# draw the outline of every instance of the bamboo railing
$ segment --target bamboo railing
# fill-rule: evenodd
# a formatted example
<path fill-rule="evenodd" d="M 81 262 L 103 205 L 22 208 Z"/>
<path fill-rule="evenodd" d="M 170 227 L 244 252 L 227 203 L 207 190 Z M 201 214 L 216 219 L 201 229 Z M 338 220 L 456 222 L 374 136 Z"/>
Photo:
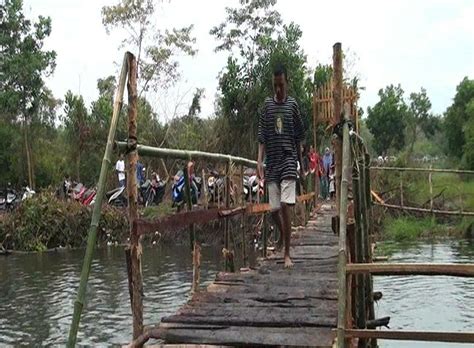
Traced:
<path fill-rule="evenodd" d="M 373 330 L 378 326 L 387 325 L 389 321 L 389 317 L 377 319 L 374 316 L 374 297 L 372 276 L 411 275 L 474 277 L 474 264 L 428 264 L 398 263 L 373 263 L 371 254 L 370 225 L 371 208 L 372 204 L 388 206 L 384 203 L 372 203 L 371 198 L 373 194 L 370 187 L 370 170 L 397 170 L 408 171 L 413 168 L 381 169 L 380 167 L 370 168 L 370 159 L 363 143 L 363 139 L 352 131 L 348 134 L 345 122 L 343 136 L 342 180 L 339 189 L 341 197 L 341 208 L 340 213 L 338 282 L 339 280 L 337 343 L 338 348 L 351 347 L 357 338 L 357 347 L 377 347 L 376 339 L 451 342 L 474 343 L 474 332 L 450 332 Z M 346 183 L 348 179 L 346 173 L 352 164 L 352 186 L 354 213 L 354 220 L 353 224 L 346 219 L 348 197 Z M 454 173 L 460 172 L 455 170 L 442 170 L 414 168 L 414 171 Z M 345 147 L 350 137 L 352 152 L 348 153 Z M 436 212 L 431 202 L 431 209 L 425 209 L 429 212 Z M 468 171 L 460 171 L 464 174 L 472 174 Z M 355 281 L 356 287 L 350 285 Z M 418 208 L 404 207 L 410 209 Z"/>
<path fill-rule="evenodd" d="M 389 209 L 393 209 L 411 212 L 425 213 L 430 214 L 434 217 L 436 215 L 467 216 L 474 216 L 474 211 L 465 211 L 463 193 L 460 189 L 459 196 L 460 206 L 458 210 L 449 210 L 435 209 L 434 202 L 435 197 L 433 189 L 434 188 L 433 181 L 433 173 L 439 173 L 465 175 L 474 175 L 474 171 L 468 170 L 446 169 L 441 169 L 429 167 L 429 168 L 394 167 L 379 167 L 375 166 L 370 168 L 372 172 L 399 172 L 399 182 L 400 204 L 389 204 L 385 202 L 378 202 L 374 204 Z M 427 179 L 429 188 L 429 208 L 409 206 L 406 205 L 406 195 L 405 188 L 407 183 L 404 180 L 404 173 L 410 173 L 408 172 L 421 173 L 428 173 Z"/>

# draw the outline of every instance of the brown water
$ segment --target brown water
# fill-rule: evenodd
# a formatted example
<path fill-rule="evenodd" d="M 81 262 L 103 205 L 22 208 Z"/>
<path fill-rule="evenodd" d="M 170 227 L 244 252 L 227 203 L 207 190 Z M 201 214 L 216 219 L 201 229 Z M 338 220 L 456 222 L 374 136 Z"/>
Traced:
<path fill-rule="evenodd" d="M 0 258 L 0 345 L 63 345 L 67 338 L 82 262 L 83 250 L 36 254 L 14 255 Z M 383 298 L 376 307 L 377 316 L 390 315 L 392 329 L 474 331 L 474 279 L 447 277 L 376 277 L 374 289 L 383 291 Z M 107 346 L 129 342 L 131 335 L 131 315 L 123 248 L 111 247 L 97 250 L 94 260 L 78 340 L 81 345 L 96 345 Z M 162 316 L 172 314 L 188 299 L 192 275 L 190 250 L 184 246 L 145 248 L 143 264 L 145 299 L 144 306 L 145 324 L 158 323 Z M 474 245 L 463 241 L 447 241 L 434 244 L 426 243 L 407 246 L 394 245 L 395 251 L 391 260 L 395 262 L 474 262 Z M 204 284 L 213 280 L 216 272 L 222 267 L 219 248 L 203 248 L 202 271 L 201 278 Z M 467 347 L 460 345 L 380 341 L 381 347 Z"/>

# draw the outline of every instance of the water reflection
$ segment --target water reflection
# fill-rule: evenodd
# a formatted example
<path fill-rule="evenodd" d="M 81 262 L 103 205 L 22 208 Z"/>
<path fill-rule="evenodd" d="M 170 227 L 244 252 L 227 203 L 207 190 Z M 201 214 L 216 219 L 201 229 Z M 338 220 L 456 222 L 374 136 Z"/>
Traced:
<path fill-rule="evenodd" d="M 397 330 L 464 331 L 474 331 L 474 279 L 442 276 L 390 276 L 390 277 L 374 277 L 374 289 L 383 291 L 383 298 L 376 307 L 376 317 L 391 316 L 390 328 Z M 392 245 L 394 253 L 390 257 L 390 262 L 447 263 L 461 263 L 474 262 L 474 245 L 468 241 L 455 241 L 451 240 L 435 243 L 417 243 L 409 245 Z M 424 342 L 380 341 L 379 345 L 384 348 L 439 347 L 466 347 L 466 344 L 456 344 Z"/>
<path fill-rule="evenodd" d="M 2 285 L 0 289 L 0 344 L 48 345 L 65 343 L 72 316 L 73 306 L 82 264 L 83 250 L 38 254 L 15 255 L 0 259 L 0 278 Z M 87 291 L 87 296 L 78 339 L 80 345 L 105 344 L 119 344 L 129 341 L 131 334 L 131 314 L 123 249 L 119 248 L 98 249 L 92 265 L 92 270 Z M 192 276 L 191 255 L 188 248 L 176 246 L 172 247 L 167 246 L 161 248 L 145 249 L 143 261 L 145 324 L 157 323 L 162 316 L 172 314 L 188 299 Z M 219 252 L 211 248 L 203 248 L 203 253 L 201 279 L 204 285 L 213 279 L 220 266 Z"/>
<path fill-rule="evenodd" d="M 0 345 L 11 344 L 36 345 L 61 345 L 65 343 L 71 319 L 84 250 L 51 253 L 16 255 L 0 258 L 0 338 Z M 384 296 L 376 307 L 378 317 L 390 315 L 392 329 L 460 331 L 466 330 L 474 331 L 474 280 L 469 278 L 441 277 L 396 277 L 375 277 L 375 290 L 382 290 Z M 131 336 L 131 315 L 123 248 L 105 248 L 97 251 L 94 259 L 78 341 L 82 345 L 108 345 L 128 342 Z M 145 324 L 157 323 L 162 316 L 172 314 L 188 299 L 192 276 L 191 255 L 188 248 L 180 246 L 165 246 L 159 248 L 145 249 L 143 261 L 145 300 Z M 444 241 L 440 243 L 422 243 L 406 246 L 395 245 L 391 261 L 396 262 L 474 262 L 474 245 L 464 241 Z M 220 248 L 204 247 L 201 269 L 201 279 L 204 285 L 214 279 L 216 273 L 221 267 Z M 466 345 L 455 345 L 413 342 L 381 341 L 380 347 L 466 347 Z"/>

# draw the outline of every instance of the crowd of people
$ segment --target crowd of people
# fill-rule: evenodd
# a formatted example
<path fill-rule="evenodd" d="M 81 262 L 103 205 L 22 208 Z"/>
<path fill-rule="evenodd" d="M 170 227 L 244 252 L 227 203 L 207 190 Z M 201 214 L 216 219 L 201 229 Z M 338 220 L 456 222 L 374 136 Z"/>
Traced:
<path fill-rule="evenodd" d="M 303 169 L 306 175 L 310 173 L 315 173 L 319 179 L 320 188 L 319 193 L 319 198 L 327 200 L 334 198 L 335 194 L 335 170 L 334 155 L 330 148 L 326 147 L 323 155 L 322 156 L 316 151 L 312 145 L 308 148 L 307 146 L 303 146 Z"/>

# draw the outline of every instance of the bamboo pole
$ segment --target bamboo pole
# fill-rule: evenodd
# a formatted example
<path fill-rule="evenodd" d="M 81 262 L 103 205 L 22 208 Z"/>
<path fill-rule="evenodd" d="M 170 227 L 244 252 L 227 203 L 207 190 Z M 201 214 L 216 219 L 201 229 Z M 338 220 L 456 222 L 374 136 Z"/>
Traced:
<path fill-rule="evenodd" d="M 225 245 L 224 247 L 226 251 L 225 258 L 225 271 L 227 272 L 233 266 L 231 266 L 229 257 L 230 255 L 230 247 L 229 249 L 230 242 L 229 219 L 226 217 L 224 221 L 225 231 L 224 230 Z M 226 165 L 225 182 L 225 207 L 228 209 L 230 206 L 230 163 L 229 161 Z"/>
<path fill-rule="evenodd" d="M 129 147 L 127 159 L 127 181 L 128 207 L 130 230 L 130 243 L 125 251 L 129 256 L 130 265 L 129 272 L 130 286 L 131 302 L 133 321 L 133 339 L 138 338 L 143 332 L 143 286 L 141 260 L 142 250 L 140 239 L 135 222 L 138 217 L 138 206 L 137 202 L 138 192 L 136 178 L 136 166 L 138 158 L 138 154 L 135 147 L 137 143 L 137 63 L 134 56 L 130 55 L 128 61 L 129 68 L 127 89 L 128 91 L 128 147 Z"/>
<path fill-rule="evenodd" d="M 403 172 L 398 173 L 400 174 L 400 205 L 402 206 L 404 205 L 404 201 L 403 186 Z"/>
<path fill-rule="evenodd" d="M 343 83 L 342 52 L 341 43 L 336 43 L 333 47 L 333 85 L 332 87 L 334 112 L 333 117 L 333 127 L 341 122 L 342 106 L 342 91 Z M 335 140 L 335 161 L 336 187 L 341 187 L 342 163 L 342 145 L 340 140 Z M 336 194 L 336 212 L 340 215 L 340 196 Z"/>
<path fill-rule="evenodd" d="M 162 158 L 166 158 L 188 160 L 203 160 L 221 162 L 231 162 L 237 165 L 244 165 L 251 168 L 256 168 L 258 162 L 241 157 L 240 157 L 217 153 L 212 153 L 199 151 L 171 149 L 167 148 L 159 148 L 142 145 L 138 145 L 137 148 L 139 156 L 146 156 Z M 125 151 L 127 148 L 126 142 L 117 141 L 116 143 L 119 151 Z"/>
<path fill-rule="evenodd" d="M 205 209 L 208 209 L 208 183 L 206 179 L 205 171 L 203 168 L 202 173 L 202 180 L 203 194 L 204 200 L 203 205 Z"/>
<path fill-rule="evenodd" d="M 430 209 L 432 212 L 433 208 L 433 192 L 432 177 L 432 173 L 430 170 L 428 177 L 429 184 L 430 198 Z M 430 168 L 431 170 L 431 166 L 430 164 Z"/>
<path fill-rule="evenodd" d="M 468 174 L 474 174 L 474 171 L 468 170 L 445 169 L 431 168 L 424 168 L 392 167 L 380 167 L 374 166 L 376 167 L 371 167 L 371 170 L 376 171 L 393 171 L 414 172 L 422 172 L 443 173 Z"/>
<path fill-rule="evenodd" d="M 418 331 L 377 330 L 356 330 L 347 330 L 347 336 L 355 338 L 357 337 L 374 338 L 393 340 L 398 340 L 440 342 L 474 343 L 474 332 L 440 332 Z"/>
<path fill-rule="evenodd" d="M 418 212 L 425 213 L 429 213 L 441 215 L 465 216 L 474 216 L 474 212 L 458 211 L 446 211 L 433 209 L 433 210 L 429 209 L 412 207 L 402 206 L 390 204 L 385 203 L 373 202 L 374 205 L 380 206 L 388 208 L 402 210 Z"/>
<path fill-rule="evenodd" d="M 246 243 L 245 218 L 245 214 L 241 214 L 241 220 L 240 227 L 242 235 L 242 264 L 244 268 L 247 267 Z M 240 201 L 240 205 L 243 206 L 245 205 L 245 197 L 243 194 L 243 185 L 244 169 L 242 165 L 240 167 L 240 180 L 242 187 L 241 185 L 240 197 L 241 197 Z"/>
<path fill-rule="evenodd" d="M 355 222 L 356 226 L 355 235 L 355 263 L 364 263 L 364 219 L 362 218 L 363 212 L 363 200 L 365 199 L 362 194 L 361 176 L 362 172 L 359 161 L 360 159 L 358 152 L 354 160 L 354 164 L 352 182 L 352 186 L 354 195 L 355 211 Z M 358 328 L 365 328 L 366 324 L 366 313 L 365 309 L 366 307 L 365 303 L 366 299 L 365 288 L 365 279 L 363 274 L 356 275 L 356 286 L 355 290 L 356 306 L 356 323 Z M 359 347 L 364 346 L 366 341 L 362 340 L 359 343 Z"/>
<path fill-rule="evenodd" d="M 119 79 L 119 83 L 115 95 L 113 113 L 109 130 L 107 142 L 102 162 L 98 185 L 98 189 L 95 203 L 93 209 L 91 222 L 88 234 L 87 248 L 86 248 L 78 291 L 74 306 L 74 311 L 68 339 L 67 346 L 71 348 L 76 345 L 77 332 L 84 304 L 86 289 L 90 272 L 93 254 L 97 236 L 97 230 L 101 214 L 101 208 L 103 199 L 105 192 L 105 186 L 108 167 L 111 165 L 111 157 L 118 119 L 122 105 L 123 97 L 128 69 L 128 57 L 132 54 L 127 52 L 124 57 L 122 68 Z"/>
<path fill-rule="evenodd" d="M 192 211 L 192 205 L 191 186 L 189 174 L 188 169 L 188 164 L 186 163 L 183 170 L 184 173 L 185 187 L 186 202 L 188 211 Z M 195 237 L 195 233 L 194 224 L 191 224 L 189 229 L 190 233 L 190 245 L 192 252 L 194 249 Z"/>
<path fill-rule="evenodd" d="M 347 293 L 346 270 L 347 259 L 346 244 L 347 215 L 348 197 L 348 192 L 350 157 L 349 132 L 348 125 L 346 122 L 343 127 L 342 156 L 342 172 L 341 183 L 339 192 L 340 196 L 340 202 L 339 219 L 340 223 L 339 232 L 338 270 L 338 313 L 337 336 L 337 342 L 338 348 L 346 348 L 345 335 L 345 324 Z"/>
<path fill-rule="evenodd" d="M 348 264 L 346 270 L 347 274 L 368 273 L 379 275 L 420 275 L 443 276 L 474 277 L 474 264 L 457 264 L 425 263 L 368 263 L 364 264 Z"/>

